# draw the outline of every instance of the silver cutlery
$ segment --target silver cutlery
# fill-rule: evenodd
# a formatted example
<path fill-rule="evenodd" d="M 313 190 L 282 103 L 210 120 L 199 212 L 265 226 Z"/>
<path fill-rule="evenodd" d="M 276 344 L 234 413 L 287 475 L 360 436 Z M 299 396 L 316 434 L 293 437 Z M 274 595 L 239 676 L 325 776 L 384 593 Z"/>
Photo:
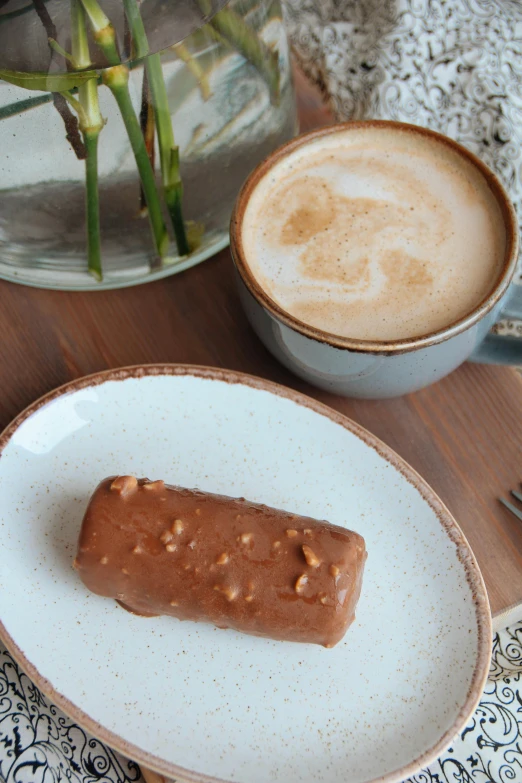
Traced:
<path fill-rule="evenodd" d="M 522 521 L 522 511 L 516 506 L 507 500 L 503 498 L 499 498 L 500 502 L 520 520 Z M 522 504 L 522 493 L 518 492 L 514 490 L 511 490 L 511 495 L 515 497 Z"/>

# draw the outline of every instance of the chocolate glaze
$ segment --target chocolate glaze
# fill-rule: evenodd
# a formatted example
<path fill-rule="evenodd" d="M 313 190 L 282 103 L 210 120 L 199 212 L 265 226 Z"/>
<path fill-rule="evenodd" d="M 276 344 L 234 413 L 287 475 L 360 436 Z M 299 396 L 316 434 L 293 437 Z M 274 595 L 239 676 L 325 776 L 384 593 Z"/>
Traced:
<path fill-rule="evenodd" d="M 355 607 L 359 597 L 366 554 L 364 539 L 358 534 L 339 527 L 246 501 L 167 485 L 126 476 L 106 478 L 96 489 L 90 501 L 83 521 L 75 565 L 84 584 L 94 593 L 116 599 L 125 609 L 144 616 L 170 615 L 183 620 L 207 621 L 217 626 L 281 640 L 315 643 L 330 647 L 340 641 L 354 618 Z"/>

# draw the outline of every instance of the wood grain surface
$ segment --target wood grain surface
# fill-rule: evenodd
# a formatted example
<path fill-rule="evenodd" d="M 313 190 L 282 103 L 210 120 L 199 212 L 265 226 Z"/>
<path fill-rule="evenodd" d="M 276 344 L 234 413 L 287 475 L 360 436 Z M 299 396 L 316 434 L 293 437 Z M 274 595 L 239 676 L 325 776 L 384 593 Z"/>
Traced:
<path fill-rule="evenodd" d="M 200 266 L 158 282 L 113 292 L 68 293 L 32 289 L 0 281 L 0 430 L 30 402 L 62 383 L 98 370 L 142 363 L 169 362 L 209 365 L 243 371 L 273 380 L 313 396 L 357 421 L 392 447 L 428 481 L 460 523 L 477 557 L 487 585 L 493 613 L 522 600 L 522 524 L 497 502 L 522 480 L 522 380 L 512 369 L 466 364 L 449 377 L 421 392 L 391 401 L 350 400 L 316 390 L 281 367 L 261 345 L 242 314 L 234 286 L 230 255 L 227 249 Z M 330 122 L 332 117 L 302 77 L 297 77 L 302 129 Z"/>

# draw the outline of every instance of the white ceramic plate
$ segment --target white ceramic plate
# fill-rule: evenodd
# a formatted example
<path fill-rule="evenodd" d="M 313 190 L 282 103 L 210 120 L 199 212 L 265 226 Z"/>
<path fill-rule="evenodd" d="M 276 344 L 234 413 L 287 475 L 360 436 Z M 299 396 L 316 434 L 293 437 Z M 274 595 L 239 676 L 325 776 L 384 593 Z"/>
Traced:
<path fill-rule="evenodd" d="M 0 636 L 37 685 L 71 716 L 111 746 L 161 772 L 194 781 L 213 778 L 250 783 L 400 781 L 437 756 L 465 724 L 480 697 L 488 669 L 491 635 L 488 603 L 482 579 L 465 539 L 445 508 L 417 474 L 368 432 L 322 405 L 276 385 L 231 372 L 172 366 L 114 371 L 74 382 L 44 398 L 18 417 L 0 439 Z M 353 528 L 365 536 L 369 555 L 356 622 L 336 649 L 276 642 L 167 618 L 144 619 L 127 614 L 112 601 L 88 593 L 71 567 L 81 520 L 90 493 L 101 478 L 113 473 L 130 473 L 257 501 Z"/>

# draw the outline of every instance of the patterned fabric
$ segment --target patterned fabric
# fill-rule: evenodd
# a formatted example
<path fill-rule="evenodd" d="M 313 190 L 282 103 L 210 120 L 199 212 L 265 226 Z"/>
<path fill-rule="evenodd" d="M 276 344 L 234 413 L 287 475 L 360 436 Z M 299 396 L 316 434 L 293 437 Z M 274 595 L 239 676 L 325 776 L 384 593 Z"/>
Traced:
<path fill-rule="evenodd" d="M 49 702 L 21 671 L 7 651 L 0 647 L 0 779 L 6 783 L 59 783 L 64 780 L 73 783 L 142 783 L 143 779 L 137 765 L 123 758 L 90 736 Z M 522 783 L 522 621 L 495 635 L 490 676 L 481 702 L 472 719 L 444 756 L 429 768 L 409 779 L 407 783 Z"/>
<path fill-rule="evenodd" d="M 89 735 L 48 701 L 16 664 L 10 655 L 0 644 L 0 781 L 7 783 L 59 783 L 64 780 L 73 783 L 143 783 L 139 767 L 134 763 L 125 759 Z"/>
<path fill-rule="evenodd" d="M 450 136 L 478 155 L 499 175 L 509 192 L 522 222 L 522 3 L 517 0 L 285 0 L 288 27 L 294 51 L 303 70 L 322 88 L 339 120 L 373 118 L 397 120 L 425 126 Z M 511 329 L 522 336 L 522 324 L 511 324 Z"/>
<path fill-rule="evenodd" d="M 494 635 L 492 660 L 488 682 L 479 706 L 470 722 L 448 750 L 434 765 L 409 779 L 407 783 L 522 783 L 522 622 Z"/>

